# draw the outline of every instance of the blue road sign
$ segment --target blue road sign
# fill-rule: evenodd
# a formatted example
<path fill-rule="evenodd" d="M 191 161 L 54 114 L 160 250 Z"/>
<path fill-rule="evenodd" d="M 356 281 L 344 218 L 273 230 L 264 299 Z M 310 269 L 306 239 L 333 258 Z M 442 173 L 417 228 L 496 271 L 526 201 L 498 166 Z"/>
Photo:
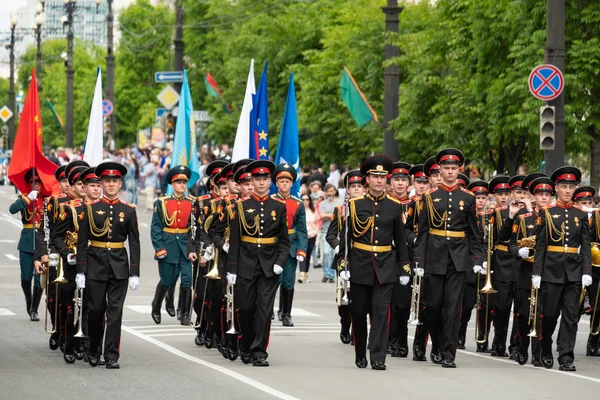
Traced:
<path fill-rule="evenodd" d="M 528 84 L 530 92 L 537 98 L 544 101 L 549 101 L 558 97 L 561 93 L 564 87 L 564 78 L 562 73 L 555 65 L 545 64 L 535 67 L 532 71 L 529 76 Z"/>
<path fill-rule="evenodd" d="M 158 83 L 176 83 L 183 82 L 183 71 L 158 71 L 160 72 L 155 72 L 155 82 Z"/>
<path fill-rule="evenodd" d="M 166 114 L 169 110 L 165 108 L 157 108 L 155 114 L 155 124 L 156 126 L 160 126 L 162 116 Z"/>

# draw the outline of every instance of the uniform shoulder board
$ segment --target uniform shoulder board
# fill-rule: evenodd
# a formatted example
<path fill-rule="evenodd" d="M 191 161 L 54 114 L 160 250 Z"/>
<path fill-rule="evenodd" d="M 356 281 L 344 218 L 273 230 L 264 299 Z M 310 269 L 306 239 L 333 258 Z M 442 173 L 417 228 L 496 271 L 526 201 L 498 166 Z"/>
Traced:
<path fill-rule="evenodd" d="M 302 200 L 296 196 L 291 195 L 290 198 L 291 198 L 297 202 L 300 203 L 302 203 Z"/>
<path fill-rule="evenodd" d="M 56 195 L 51 196 L 51 198 L 56 199 L 64 198 L 68 196 L 64 193 L 61 193 Z"/>
<path fill-rule="evenodd" d="M 579 209 L 580 210 L 584 212 L 588 212 L 582 208 L 579 204 L 573 204 L 573 208 Z"/>
<path fill-rule="evenodd" d="M 238 195 L 236 194 L 232 194 L 234 195 L 229 195 L 227 199 L 230 200 L 234 200 L 238 199 Z"/>
<path fill-rule="evenodd" d="M 472 196 L 475 196 L 474 193 L 473 193 L 469 190 L 461 187 L 461 189 L 460 187 L 461 191 L 466 193 Z"/>
<path fill-rule="evenodd" d="M 185 197 L 189 200 L 193 202 L 196 200 L 196 197 L 193 196 L 188 194 L 188 195 Z"/>
<path fill-rule="evenodd" d="M 425 194 L 430 194 L 438 190 L 437 186 L 436 188 L 432 188 L 426 191 Z"/>
<path fill-rule="evenodd" d="M 77 207 L 81 206 L 84 202 L 80 199 L 74 199 L 69 202 L 69 206 L 73 207 Z"/>
<path fill-rule="evenodd" d="M 509 207 L 505 206 L 501 206 L 503 207 L 496 207 L 495 210 L 498 211 L 502 211 L 507 209 Z"/>
<path fill-rule="evenodd" d="M 99 200 L 101 199 L 95 199 L 97 200 L 88 201 L 90 202 L 86 201 L 86 204 L 90 205 L 95 204 L 101 201 Z"/>
<path fill-rule="evenodd" d="M 393 201 L 398 204 L 402 204 L 402 202 L 394 197 L 389 195 L 386 195 L 386 198 Z"/>
<path fill-rule="evenodd" d="M 167 196 L 162 196 L 158 198 L 158 200 L 163 201 L 168 199 L 172 196 L 169 195 L 165 195 Z"/>
<path fill-rule="evenodd" d="M 553 207 L 552 205 L 547 205 L 545 206 L 544 206 L 540 209 L 543 210 L 547 210 Z"/>
<path fill-rule="evenodd" d="M 277 193 L 273 193 L 275 194 L 271 194 L 270 197 L 274 199 L 278 199 L 279 198 L 279 194 Z"/>
<path fill-rule="evenodd" d="M 212 196 L 210 194 L 206 194 L 206 195 L 201 196 L 196 199 L 200 200 L 207 200 L 211 199 Z"/>
<path fill-rule="evenodd" d="M 404 205 L 408 205 L 411 204 L 412 200 L 410 199 L 406 199 L 408 200 L 403 200 L 399 202 Z"/>
<path fill-rule="evenodd" d="M 412 197 L 412 200 L 415 202 L 420 201 L 422 200 L 422 196 L 418 196 L 416 195 Z"/>
<path fill-rule="evenodd" d="M 532 213 L 525 213 L 518 215 L 519 219 L 523 219 L 533 215 Z"/>
<path fill-rule="evenodd" d="M 215 198 L 211 199 L 210 203 L 213 204 L 219 202 L 223 201 L 222 200 L 220 197 L 219 198 Z"/>
<path fill-rule="evenodd" d="M 358 200 L 363 199 L 365 195 L 361 195 L 363 196 L 359 196 L 349 199 L 349 202 L 354 202 Z"/>
<path fill-rule="evenodd" d="M 135 206 L 135 205 L 128 203 L 124 201 L 122 201 L 120 202 L 127 206 L 131 207 L 133 209 L 137 208 Z"/>

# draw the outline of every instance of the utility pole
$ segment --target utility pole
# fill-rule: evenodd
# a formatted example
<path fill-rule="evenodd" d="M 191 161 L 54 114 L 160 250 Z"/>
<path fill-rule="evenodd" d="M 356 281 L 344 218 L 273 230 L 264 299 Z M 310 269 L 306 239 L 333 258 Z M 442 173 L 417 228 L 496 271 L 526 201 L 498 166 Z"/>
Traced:
<path fill-rule="evenodd" d="M 73 147 L 73 116 L 74 98 L 73 100 L 74 82 L 73 55 L 73 42 L 74 38 L 73 21 L 73 16 L 76 5 L 76 0 L 65 0 L 65 6 L 67 14 L 66 24 L 68 29 L 67 34 L 67 40 L 68 44 L 67 48 L 66 73 L 67 82 L 66 97 L 66 147 L 71 148 Z"/>
<path fill-rule="evenodd" d="M 383 153 L 394 161 L 399 159 L 398 143 L 394 136 L 394 132 L 390 125 L 391 121 L 397 118 L 398 114 L 399 80 L 399 70 L 397 64 L 391 64 L 384 70 L 384 132 Z M 402 11 L 403 7 L 398 6 L 398 0 L 387 0 L 387 6 L 381 8 L 385 15 L 386 32 L 399 33 L 399 15 Z M 384 52 L 386 62 L 399 55 L 399 48 L 386 40 Z"/>
<path fill-rule="evenodd" d="M 41 78 L 42 74 L 42 64 L 41 60 L 42 56 L 41 51 L 41 38 L 42 26 L 45 21 L 45 14 L 43 11 L 43 3 L 38 3 L 38 12 L 35 18 L 36 30 L 35 29 L 36 37 L 36 43 L 37 47 L 36 52 L 36 76 L 39 93 L 42 91 L 42 82 Z"/>
<path fill-rule="evenodd" d="M 115 59 L 113 49 L 113 23 L 114 17 L 112 11 L 112 4 L 113 0 L 107 0 L 108 5 L 107 24 L 107 50 L 106 63 L 107 67 L 106 74 L 106 97 L 114 106 L 115 102 L 114 93 L 114 77 Z M 115 122 L 114 111 L 109 117 L 110 133 L 116 144 L 117 138 L 115 128 Z"/>
<path fill-rule="evenodd" d="M 14 143 L 15 131 L 15 119 L 17 114 L 15 92 L 15 62 L 14 49 L 16 40 L 15 35 L 15 31 L 18 21 L 16 14 L 12 14 L 10 18 L 10 26 L 11 30 L 10 43 L 10 69 L 9 92 L 9 107 L 13 114 L 13 115 L 8 121 L 8 148 L 12 149 Z"/>
<path fill-rule="evenodd" d="M 555 65 L 564 75 L 565 71 L 565 0 L 547 0 L 547 36 L 545 52 L 545 63 Z M 555 106 L 555 148 L 545 152 L 545 169 L 548 176 L 556 169 L 564 165 L 565 151 L 565 122 L 564 118 L 565 98 L 564 89 L 559 97 L 548 102 L 548 106 Z"/>
<path fill-rule="evenodd" d="M 175 4 L 176 12 L 176 29 L 174 41 L 175 52 L 174 63 L 174 71 L 183 71 L 184 67 L 184 52 L 183 29 L 183 24 L 184 12 L 182 2 L 182 0 L 176 0 Z M 180 93 L 182 84 L 177 82 L 175 85 L 175 89 Z"/>

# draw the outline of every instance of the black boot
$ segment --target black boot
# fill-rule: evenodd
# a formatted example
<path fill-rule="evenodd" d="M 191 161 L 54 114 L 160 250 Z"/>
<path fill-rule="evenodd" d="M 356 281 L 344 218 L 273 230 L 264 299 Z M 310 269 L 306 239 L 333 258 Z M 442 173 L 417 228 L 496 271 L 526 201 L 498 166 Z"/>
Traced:
<path fill-rule="evenodd" d="M 30 312 L 30 320 L 33 321 L 39 321 L 39 319 L 38 310 L 41 299 L 43 293 L 43 289 L 40 287 L 34 287 Z"/>
<path fill-rule="evenodd" d="M 165 305 L 167 313 L 173 318 L 176 314 L 174 304 L 174 295 L 175 287 L 169 287 L 166 293 L 165 298 Z"/>
<path fill-rule="evenodd" d="M 152 318 L 156 324 L 161 324 L 161 311 L 162 303 L 166 293 L 166 291 L 161 283 L 159 282 L 156 287 L 155 292 L 154 298 L 152 302 L 152 309 L 151 314 Z"/>
<path fill-rule="evenodd" d="M 180 295 L 178 298 L 178 302 L 176 312 L 176 316 L 177 320 L 180 320 L 181 318 L 181 302 L 182 300 Z"/>
<path fill-rule="evenodd" d="M 186 326 L 190 324 L 190 318 L 189 313 L 191 305 L 191 288 L 180 288 L 180 294 L 179 294 L 181 301 L 181 305 L 182 309 L 181 314 L 180 324 Z"/>
<path fill-rule="evenodd" d="M 22 280 L 21 283 L 22 289 L 25 296 L 27 314 L 30 315 L 30 313 L 32 302 L 32 301 L 31 280 Z"/>
<path fill-rule="evenodd" d="M 458 345 L 457 348 L 463 350 L 465 349 L 465 337 L 459 337 L 458 341 Z"/>
<path fill-rule="evenodd" d="M 282 314 L 282 325 L 286 327 L 293 327 L 294 325 L 291 316 L 291 311 L 294 293 L 294 289 L 285 289 L 281 288 L 281 294 L 283 298 L 283 304 L 282 302 L 283 307 Z"/>
<path fill-rule="evenodd" d="M 283 301 L 284 296 L 283 291 L 284 293 L 284 289 L 280 287 L 279 296 L 279 307 L 277 312 L 278 320 L 281 321 L 282 321 L 283 315 L 284 299 Z"/>

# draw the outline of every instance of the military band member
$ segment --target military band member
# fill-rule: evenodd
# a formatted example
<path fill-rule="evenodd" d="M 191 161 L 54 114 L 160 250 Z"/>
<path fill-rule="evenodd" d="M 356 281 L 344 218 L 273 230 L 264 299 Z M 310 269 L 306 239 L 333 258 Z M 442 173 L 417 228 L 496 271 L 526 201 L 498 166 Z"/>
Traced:
<path fill-rule="evenodd" d="M 408 210 L 405 225 L 405 231 L 408 249 L 413 251 L 413 262 L 414 260 L 414 247 L 418 231 L 418 224 L 419 216 L 423 206 L 422 197 L 426 191 L 430 189 L 430 182 L 428 176 L 424 173 L 424 164 L 419 164 L 410 168 L 409 172 L 413 179 L 414 195 L 411 199 Z M 429 334 L 429 329 L 426 323 L 426 309 L 424 300 L 425 298 L 427 287 L 426 277 L 422 276 L 419 310 L 419 320 L 420 324 L 416 325 L 413 343 L 413 361 L 427 361 L 426 352 L 426 345 Z M 433 171 L 437 170 L 434 167 Z"/>
<path fill-rule="evenodd" d="M 404 358 L 408 356 L 408 322 L 410 315 L 412 290 L 410 285 L 401 285 L 400 282 L 395 282 L 393 291 L 390 318 L 389 346 L 391 351 L 391 356 Z M 408 188 L 410 184 L 410 164 L 403 162 L 394 162 L 390 175 L 391 192 L 388 195 L 402 204 L 402 215 L 405 221 L 407 217 L 409 208 L 411 201 L 408 195 Z M 409 259 L 412 260 L 413 256 L 413 247 L 409 246 L 407 249 L 409 253 Z"/>
<path fill-rule="evenodd" d="M 40 178 L 36 170 L 32 168 L 25 173 L 24 178 L 27 183 L 31 185 L 31 192 L 20 194 L 17 200 L 9 206 L 9 210 L 11 214 L 20 213 L 23 226 L 18 244 L 21 282 L 21 286 L 26 299 L 26 309 L 31 321 L 39 321 L 38 309 L 43 290 L 40 286 L 40 276 L 34 273 L 35 270 L 34 263 L 36 243 L 38 234 L 43 238 L 42 233 L 37 231 L 40 227 L 41 220 L 44 209 L 44 200 L 42 196 L 38 196 L 42 186 Z M 33 281 L 33 292 L 32 289 L 32 279 Z"/>
<path fill-rule="evenodd" d="M 493 309 L 493 315 L 494 337 L 491 348 L 491 356 L 498 357 L 507 357 L 506 344 L 508 333 L 508 328 L 514 296 L 517 273 L 515 261 L 510 255 L 508 251 L 512 227 L 507 222 L 509 211 L 508 206 L 510 202 L 511 190 L 511 179 L 507 176 L 501 175 L 493 178 L 489 184 L 489 192 L 494 195 L 496 203 L 492 235 L 495 246 L 491 259 L 492 263 L 490 267 L 492 271 L 493 286 L 498 292 L 489 296 Z"/>
<path fill-rule="evenodd" d="M 599 285 L 600 277 L 600 266 L 597 262 L 598 252 L 597 248 L 591 252 L 596 254 L 595 258 L 592 258 L 592 282 L 587 291 L 590 301 L 591 308 L 590 327 L 590 332 L 586 348 L 586 356 L 600 357 L 600 336 L 598 332 L 600 328 L 600 313 L 597 308 L 600 306 L 600 289 Z M 591 187 L 581 187 L 575 191 L 573 198 L 579 205 L 585 204 L 585 208 L 590 216 L 591 225 L 590 230 L 590 239 L 592 243 L 600 243 L 600 209 L 592 209 L 593 205 L 593 197 L 596 191 Z"/>
<path fill-rule="evenodd" d="M 441 319 L 442 332 L 432 332 L 433 346 L 439 346 L 442 367 L 456 368 L 455 360 L 462 295 L 466 271 L 472 268 L 475 273 L 482 271 L 482 239 L 477 227 L 474 196 L 469 190 L 458 188 L 457 179 L 459 168 L 464 162 L 464 155 L 458 149 L 445 149 L 436 154 L 436 162 L 440 167 L 442 181 L 438 187 L 430 190 L 424 196 L 424 205 L 419 218 L 419 226 L 415 252 L 415 262 L 419 263 L 419 269 L 424 268 L 428 285 L 426 301 L 428 326 L 431 330 L 440 326 Z M 433 358 L 434 363 L 439 363 L 438 359 Z"/>
<path fill-rule="evenodd" d="M 461 173 L 458 174 L 457 182 L 459 186 L 460 187 L 464 189 L 468 189 L 467 188 L 470 184 L 470 180 L 465 174 Z"/>
<path fill-rule="evenodd" d="M 248 159 L 243 159 L 236 162 L 233 167 L 234 173 L 234 179 L 238 185 L 239 189 L 239 198 L 243 200 L 251 196 L 253 190 L 252 179 L 251 174 L 245 171 L 245 167 L 254 160 Z"/>
<path fill-rule="evenodd" d="M 236 307 L 239 308 L 242 351 L 242 361 L 246 363 L 252 361 L 254 366 L 262 367 L 269 366 L 267 349 L 269 338 L 273 306 L 280 275 L 283 271 L 283 267 L 289 256 L 290 247 L 287 220 L 287 214 L 285 205 L 269 196 L 270 178 L 276 168 L 271 161 L 259 160 L 248 164 L 245 170 L 252 175 L 254 191 L 252 196 L 238 203 L 236 217 L 232 223 L 227 268 L 227 283 L 235 286 Z"/>
<path fill-rule="evenodd" d="M 522 187 L 534 196 L 536 207 L 532 208 L 531 201 L 525 200 L 525 212 L 520 212 L 520 205 L 511 202 L 507 224 L 512 223 L 512 234 L 509 249 L 511 256 L 519 262 L 516 288 L 514 309 L 515 319 L 514 323 L 517 327 L 517 336 L 520 338 L 514 359 L 521 365 L 527 364 L 530 339 L 529 335 L 534 322 L 529 320 L 530 315 L 531 279 L 533 267 L 533 252 L 535 241 L 537 227 L 536 223 L 540 209 L 549 205 L 554 193 L 554 182 L 544 174 L 538 172 L 527 175 L 522 182 Z M 534 366 L 542 366 L 539 356 L 540 347 L 538 338 L 533 338 L 532 345 L 532 362 Z M 540 315 L 536 315 L 536 320 Z"/>
<path fill-rule="evenodd" d="M 104 334 L 102 324 L 106 314 L 104 356 L 106 363 L 106 368 L 113 369 L 121 368 L 118 363 L 122 315 L 129 277 L 129 288 L 134 291 L 139 285 L 140 243 L 137 216 L 135 207 L 119 200 L 119 192 L 122 186 L 122 178 L 127 172 L 126 168 L 118 163 L 107 161 L 100 164 L 95 168 L 96 175 L 101 178 L 104 193 L 101 199 L 86 205 L 84 218 L 80 223 L 77 246 L 77 269 L 76 282 L 78 287 L 88 287 L 89 307 L 88 326 L 90 345 L 89 364 L 94 367 L 99 363 L 97 350 Z M 129 261 L 125 245 L 126 239 L 129 243 Z"/>
<path fill-rule="evenodd" d="M 472 270 L 468 270 L 466 273 L 462 303 L 459 332 L 458 344 L 457 349 L 465 349 L 466 339 L 466 333 L 469 321 L 470 321 L 473 308 L 478 304 L 477 281 L 481 279 L 481 274 L 477 274 Z M 481 180 L 468 183 L 468 188 L 475 196 L 475 209 L 478 216 L 483 213 L 488 197 L 488 183 Z M 485 223 L 477 223 L 482 237 L 483 237 L 483 230 Z M 485 312 L 486 304 L 481 301 L 479 306 L 483 308 L 483 312 Z M 477 318 L 480 323 L 485 323 L 485 313 L 482 318 Z"/>
<path fill-rule="evenodd" d="M 282 326 L 294 327 L 291 314 L 294 292 L 295 276 L 298 263 L 304 261 L 306 254 L 306 250 L 308 243 L 308 239 L 305 210 L 301 200 L 295 196 L 291 195 L 290 191 L 297 178 L 297 173 L 295 168 L 286 163 L 277 165 L 271 178 L 273 182 L 278 188 L 278 192 L 272 195 L 271 197 L 285 204 L 287 212 L 288 231 L 290 244 L 290 254 L 283 268 L 283 272 L 280 278 L 280 305 Z"/>
<path fill-rule="evenodd" d="M 551 178 L 555 183 L 557 198 L 556 204 L 542 209 L 537 221 L 536 248 L 532 281 L 534 287 L 539 289 L 539 301 L 541 332 L 540 342 L 542 364 L 547 368 L 552 368 L 554 361 L 552 353 L 552 335 L 556 327 L 559 315 L 561 316 L 558 347 L 560 371 L 575 371 L 574 360 L 574 349 L 579 318 L 579 302 L 582 286 L 589 286 L 592 282 L 592 275 L 589 225 L 587 213 L 574 204 L 571 199 L 581 176 L 581 171 L 574 167 L 565 166 L 554 171 Z"/>
<path fill-rule="evenodd" d="M 347 215 L 348 203 L 337 206 L 334 210 L 332 220 L 326 235 L 326 241 L 334 250 L 335 257 L 333 265 L 337 266 L 338 275 L 343 269 L 340 264 L 341 261 L 347 262 L 347 255 L 339 253 L 339 247 L 342 236 L 346 234 L 345 226 Z M 340 334 L 340 339 L 343 344 L 348 344 L 352 342 L 352 337 L 350 332 L 351 326 L 351 303 L 349 284 L 346 288 L 346 301 L 343 300 L 344 293 L 342 293 L 342 299 L 338 307 L 338 314 L 340 318 L 341 329 Z M 355 198 L 364 195 L 364 187 L 362 183 L 362 175 L 360 170 L 351 170 L 344 176 L 344 187 L 346 188 L 348 199 Z"/>
<path fill-rule="evenodd" d="M 67 282 L 59 285 L 61 302 L 60 307 L 60 322 L 63 328 L 63 334 L 65 342 L 63 358 L 69 364 L 75 363 L 76 357 L 82 359 L 80 342 L 74 335 L 77 328 L 74 324 L 74 300 L 76 289 L 76 255 L 77 235 L 84 216 L 84 208 L 85 188 L 83 182 L 83 172 L 87 170 L 85 166 L 70 168 L 68 179 L 72 192 L 77 197 L 67 203 L 63 203 L 60 208 L 59 216 L 54 225 L 51 234 L 52 245 L 63 259 L 63 273 Z"/>
<path fill-rule="evenodd" d="M 424 164 L 424 172 L 427 176 L 430 184 L 430 188 L 437 188 L 441 182 L 440 167 L 437 163 L 435 156 L 431 156 L 433 157 L 428 158 Z"/>
<path fill-rule="evenodd" d="M 155 323 L 160 324 L 162 302 L 169 288 L 174 287 L 179 276 L 181 276 L 180 290 L 181 316 L 180 321 L 181 325 L 189 325 L 190 321 L 192 274 L 192 262 L 196 261 L 198 257 L 191 238 L 191 220 L 195 198 L 186 194 L 188 182 L 191 176 L 191 171 L 187 166 L 180 165 L 172 167 L 166 177 L 167 183 L 173 186 L 173 194 L 159 198 L 154 203 L 154 209 L 151 226 L 151 238 L 155 253 L 155 257 L 158 261 L 160 281 L 157 285 L 152 305 L 151 316 Z"/>
<path fill-rule="evenodd" d="M 389 308 L 392 298 L 394 284 L 399 281 L 403 285 L 408 285 L 410 278 L 410 268 L 404 230 L 402 205 L 396 200 L 384 194 L 387 173 L 392 171 L 393 163 L 389 158 L 378 154 L 367 159 L 361 166 L 361 173 L 367 177 L 369 188 L 367 194 L 349 200 L 349 210 L 348 233 L 344 235 L 340 247 L 340 253 L 344 254 L 345 246 L 349 246 L 349 268 L 339 273 L 342 280 L 351 282 L 352 310 L 352 322 L 354 327 L 355 349 L 355 363 L 358 368 L 366 368 L 368 364 L 366 356 L 367 344 L 367 313 L 371 318 L 371 328 L 369 338 L 369 344 L 371 367 L 376 370 L 386 370 L 385 360 L 387 352 Z"/>

